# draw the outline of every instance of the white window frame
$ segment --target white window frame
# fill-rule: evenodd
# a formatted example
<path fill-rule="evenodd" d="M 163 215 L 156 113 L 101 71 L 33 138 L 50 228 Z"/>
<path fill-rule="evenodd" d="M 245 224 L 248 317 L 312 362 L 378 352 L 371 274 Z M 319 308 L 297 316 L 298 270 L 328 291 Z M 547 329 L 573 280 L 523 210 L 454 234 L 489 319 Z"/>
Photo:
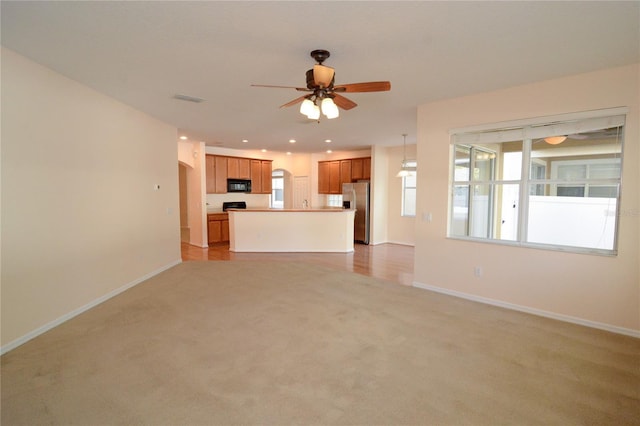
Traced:
<path fill-rule="evenodd" d="M 591 186 L 601 186 L 602 183 L 598 184 L 594 183 L 591 177 L 592 170 L 592 166 L 597 165 L 617 163 L 620 168 L 621 159 L 616 159 L 619 161 L 610 161 L 613 159 L 589 159 L 585 160 L 577 160 L 555 161 L 551 164 L 551 179 L 557 179 L 559 167 L 565 165 L 584 165 L 586 168 L 585 182 L 576 182 L 576 185 L 584 185 L 584 193 L 583 197 L 589 197 L 590 195 L 589 191 Z M 553 184 L 551 187 L 551 195 L 556 195 L 557 193 L 558 184 Z"/>
<path fill-rule="evenodd" d="M 616 215 L 612 249 L 605 249 L 527 242 L 528 210 L 531 184 L 535 184 L 539 180 L 530 178 L 530 164 L 536 160 L 531 158 L 532 142 L 546 131 L 546 135 L 579 133 L 574 128 L 584 125 L 587 132 L 592 125 L 598 128 L 607 128 L 602 123 L 617 123 L 624 128 L 628 108 L 623 107 L 602 110 L 498 123 L 450 130 L 450 154 L 449 207 L 447 237 L 451 239 L 470 240 L 487 243 L 537 248 L 578 253 L 606 255 L 613 256 L 617 255 L 619 224 L 619 214 Z M 453 191 L 456 185 L 462 185 L 466 182 L 455 181 L 455 146 L 468 144 L 499 143 L 514 140 L 523 140 L 521 179 L 516 181 L 473 181 L 470 175 L 469 185 L 500 184 L 520 184 L 518 219 L 518 234 L 516 241 L 469 236 L 469 231 L 464 235 L 452 235 L 453 205 Z M 619 210 L 622 190 L 622 165 L 624 156 L 622 147 L 619 155 L 621 163 L 620 178 L 606 180 L 607 183 L 616 183 L 620 189 L 614 202 Z M 548 179 L 543 183 L 549 183 Z"/>
<path fill-rule="evenodd" d="M 278 209 L 284 209 L 284 172 L 281 170 L 274 170 L 272 173 L 272 191 L 270 197 L 270 202 L 271 208 Z M 283 193 L 283 198 L 282 202 L 277 202 L 275 199 L 275 194 L 278 189 L 282 189 Z M 282 182 L 282 188 L 278 188 L 279 185 L 276 184 L 276 182 Z"/>
<path fill-rule="evenodd" d="M 413 199 L 414 205 L 416 205 L 417 199 L 417 160 L 406 160 L 405 163 L 406 166 L 413 169 L 410 173 L 415 179 L 416 186 L 407 186 L 407 176 L 403 176 L 402 179 L 401 216 L 404 217 L 416 217 L 415 211 L 411 214 L 406 213 L 407 189 L 414 189 L 413 195 Z"/>

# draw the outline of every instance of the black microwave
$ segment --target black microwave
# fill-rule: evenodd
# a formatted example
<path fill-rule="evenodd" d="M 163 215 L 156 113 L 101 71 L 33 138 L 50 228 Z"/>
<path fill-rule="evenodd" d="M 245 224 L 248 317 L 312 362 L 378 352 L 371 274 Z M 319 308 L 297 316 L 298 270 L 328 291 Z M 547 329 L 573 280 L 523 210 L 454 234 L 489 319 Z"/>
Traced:
<path fill-rule="evenodd" d="M 227 192 L 232 192 L 251 193 L 251 180 L 247 179 L 227 179 Z"/>

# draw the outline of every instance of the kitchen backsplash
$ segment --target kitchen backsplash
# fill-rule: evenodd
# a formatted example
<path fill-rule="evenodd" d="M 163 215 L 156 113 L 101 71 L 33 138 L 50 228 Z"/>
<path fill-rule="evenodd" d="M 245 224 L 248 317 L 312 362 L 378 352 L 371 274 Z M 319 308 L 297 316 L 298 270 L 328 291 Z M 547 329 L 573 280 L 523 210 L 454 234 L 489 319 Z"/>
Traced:
<path fill-rule="evenodd" d="M 207 194 L 206 196 L 207 208 L 212 209 L 222 209 L 222 202 L 238 201 L 242 201 L 246 202 L 248 208 L 270 208 L 270 194 L 256 194 L 234 193 L 228 193 L 226 194 Z"/>

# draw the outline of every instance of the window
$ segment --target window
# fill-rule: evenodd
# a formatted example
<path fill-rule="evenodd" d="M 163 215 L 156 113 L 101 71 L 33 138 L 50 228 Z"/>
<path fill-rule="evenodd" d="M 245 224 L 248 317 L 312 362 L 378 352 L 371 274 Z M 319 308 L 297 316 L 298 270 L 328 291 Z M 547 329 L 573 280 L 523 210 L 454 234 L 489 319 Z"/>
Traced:
<path fill-rule="evenodd" d="M 271 208 L 284 208 L 284 172 L 281 170 L 274 170 L 272 173 L 272 185 L 271 204 Z"/>
<path fill-rule="evenodd" d="M 334 195 L 327 195 L 326 198 L 326 205 L 329 207 L 341 207 L 343 206 L 342 197 L 343 199 L 342 194 L 338 194 Z"/>
<path fill-rule="evenodd" d="M 407 168 L 413 168 L 413 171 L 407 176 L 402 176 L 402 204 L 401 215 L 404 216 L 415 217 L 416 213 L 416 184 L 417 178 L 415 170 L 417 166 L 417 162 L 414 160 L 406 160 L 405 164 Z"/>
<path fill-rule="evenodd" d="M 452 237 L 478 239 L 526 246 L 605 254 L 616 254 L 617 213 L 620 195 L 624 115 L 538 123 L 493 130 L 453 132 L 451 194 L 448 236 Z M 560 141 L 549 138 L 559 135 Z"/>

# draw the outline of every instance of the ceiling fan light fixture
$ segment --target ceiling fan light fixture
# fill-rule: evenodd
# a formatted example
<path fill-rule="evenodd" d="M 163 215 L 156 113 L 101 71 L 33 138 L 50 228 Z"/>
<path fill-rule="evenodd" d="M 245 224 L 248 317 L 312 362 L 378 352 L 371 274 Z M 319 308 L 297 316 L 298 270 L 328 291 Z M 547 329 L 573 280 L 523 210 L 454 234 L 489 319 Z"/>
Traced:
<path fill-rule="evenodd" d="M 544 138 L 545 142 L 552 145 L 557 145 L 563 142 L 567 139 L 567 136 L 551 136 L 553 137 L 548 137 Z"/>
<path fill-rule="evenodd" d="M 331 97 L 325 97 L 322 101 L 321 105 L 322 109 L 322 113 L 329 119 L 337 118 L 339 116 L 339 112 L 338 108 Z"/>
<path fill-rule="evenodd" d="M 314 107 L 314 103 L 309 99 L 305 99 L 302 103 L 300 107 L 300 113 L 304 115 L 310 115 L 310 113 L 312 113 Z"/>
<path fill-rule="evenodd" d="M 318 120 L 320 117 L 320 109 L 317 105 L 313 104 L 312 108 L 308 114 L 307 113 L 307 118 L 314 120 Z"/>

